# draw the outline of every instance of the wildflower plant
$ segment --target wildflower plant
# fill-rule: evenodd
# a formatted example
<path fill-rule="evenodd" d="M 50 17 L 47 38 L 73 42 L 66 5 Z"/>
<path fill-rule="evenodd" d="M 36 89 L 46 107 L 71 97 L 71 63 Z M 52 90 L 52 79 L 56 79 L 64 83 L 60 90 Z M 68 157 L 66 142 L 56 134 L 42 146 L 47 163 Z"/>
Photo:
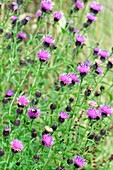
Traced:
<path fill-rule="evenodd" d="M 105 8 L 103 0 L 101 4 L 97 1 L 79 0 L 70 1 L 62 0 L 41 0 L 33 12 L 35 13 L 26 12 L 28 5 L 34 2 L 31 0 L 16 0 L 10 2 L 6 0 L 0 3 L 0 13 L 1 17 L 0 32 L 0 80 L 1 84 L 0 89 L 1 94 L 0 97 L 0 127 L 0 170 L 10 169 L 35 170 L 50 170 L 99 169 L 112 170 L 113 164 L 112 162 L 113 158 L 112 139 L 113 131 L 113 104 L 112 100 L 113 80 L 112 76 L 113 72 L 113 56 L 112 41 L 110 47 L 104 42 L 98 38 L 98 34 L 93 36 L 103 15 Z"/>

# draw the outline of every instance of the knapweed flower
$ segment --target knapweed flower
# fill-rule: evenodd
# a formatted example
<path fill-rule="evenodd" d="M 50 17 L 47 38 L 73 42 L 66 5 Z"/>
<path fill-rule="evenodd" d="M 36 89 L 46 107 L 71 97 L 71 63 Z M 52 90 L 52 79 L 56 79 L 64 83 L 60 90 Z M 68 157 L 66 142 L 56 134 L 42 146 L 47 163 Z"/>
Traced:
<path fill-rule="evenodd" d="M 85 165 L 85 160 L 80 156 L 76 156 L 74 159 L 74 166 L 77 168 L 86 166 Z"/>
<path fill-rule="evenodd" d="M 20 96 L 17 100 L 20 107 L 21 105 L 23 107 L 28 105 L 29 104 L 29 100 L 24 96 Z"/>
<path fill-rule="evenodd" d="M 100 49 L 97 47 L 96 46 L 93 50 L 93 55 L 97 55 Z"/>
<path fill-rule="evenodd" d="M 35 118 L 40 116 L 41 112 L 40 109 L 37 108 L 33 106 L 29 108 L 28 111 L 28 115 L 30 118 L 31 119 L 35 119 Z"/>
<path fill-rule="evenodd" d="M 88 105 L 90 106 L 97 107 L 99 105 L 94 101 L 88 101 Z"/>
<path fill-rule="evenodd" d="M 67 85 L 71 84 L 71 80 L 72 81 L 70 76 L 68 74 L 64 73 L 60 75 L 59 78 L 59 79 L 61 83 L 61 85 Z"/>
<path fill-rule="evenodd" d="M 79 31 L 80 30 L 76 28 L 75 30 L 74 28 L 74 34 L 77 34 Z"/>
<path fill-rule="evenodd" d="M 12 97 L 14 94 L 15 93 L 11 90 L 7 90 L 6 93 L 6 97 Z"/>
<path fill-rule="evenodd" d="M 54 21 L 56 21 L 56 22 L 62 19 L 63 16 L 61 12 L 59 11 L 55 11 L 53 15 L 54 17 Z"/>
<path fill-rule="evenodd" d="M 12 5 L 12 9 L 13 11 L 17 11 L 18 9 L 18 4 L 16 2 L 12 2 L 11 5 Z"/>
<path fill-rule="evenodd" d="M 74 84 L 78 82 L 80 82 L 80 80 L 79 80 L 77 75 L 74 73 L 73 73 L 69 74 L 69 75 L 72 81 L 72 84 Z"/>
<path fill-rule="evenodd" d="M 95 15 L 91 13 L 92 14 L 88 14 L 87 13 L 86 18 L 89 20 L 87 21 L 91 23 L 96 21 L 96 19 L 97 19 Z"/>
<path fill-rule="evenodd" d="M 27 37 L 25 33 L 20 32 L 17 34 L 18 38 L 22 40 L 22 39 L 26 39 Z"/>
<path fill-rule="evenodd" d="M 95 70 L 95 73 L 99 74 L 101 77 L 103 74 L 103 70 L 99 67 L 98 66 Z"/>
<path fill-rule="evenodd" d="M 106 50 L 101 50 L 103 49 L 99 50 L 98 55 L 98 56 L 102 57 L 100 58 L 102 61 L 105 60 L 107 58 L 111 57 L 110 56 L 109 52 Z"/>
<path fill-rule="evenodd" d="M 48 61 L 50 57 L 50 53 L 48 51 L 44 50 L 40 50 L 37 54 L 37 55 L 40 60 L 40 61 L 45 62 L 43 61 Z"/>
<path fill-rule="evenodd" d="M 113 109 L 109 106 L 108 105 L 104 105 L 100 107 L 100 111 L 103 117 L 104 116 L 111 115 L 113 113 Z"/>
<path fill-rule="evenodd" d="M 17 139 L 15 139 L 15 140 L 11 142 L 11 148 L 14 153 L 18 152 L 23 150 L 23 146 L 22 142 Z"/>
<path fill-rule="evenodd" d="M 66 112 L 62 111 L 60 113 L 59 119 L 59 123 L 63 123 L 68 117 L 69 119 L 69 116 Z"/>
<path fill-rule="evenodd" d="M 54 43 L 54 38 L 51 36 L 45 36 L 43 37 L 44 45 L 48 47 L 50 45 Z"/>
<path fill-rule="evenodd" d="M 49 147 L 53 145 L 53 139 L 51 135 L 49 134 L 44 134 L 42 137 L 42 144 L 47 147 Z"/>
<path fill-rule="evenodd" d="M 86 113 L 89 117 L 91 119 L 97 119 L 101 117 L 101 112 L 95 108 L 90 108 L 88 109 L 87 109 Z"/>
<path fill-rule="evenodd" d="M 42 11 L 41 10 L 37 10 L 35 14 L 37 18 L 40 18 L 42 15 Z"/>
<path fill-rule="evenodd" d="M 100 11 L 102 10 L 102 6 L 96 2 L 94 1 L 93 1 L 90 6 L 91 13 L 92 11 L 95 15 L 96 14 Z"/>
<path fill-rule="evenodd" d="M 77 69 L 80 74 L 80 75 L 82 78 L 87 74 L 90 72 L 90 67 L 84 64 L 80 64 Z"/>
<path fill-rule="evenodd" d="M 15 22 L 16 21 L 18 17 L 16 16 L 12 16 L 11 19 L 12 22 Z"/>
<path fill-rule="evenodd" d="M 85 37 L 81 35 L 77 35 L 76 37 L 75 35 L 76 42 L 76 46 L 81 46 L 81 44 L 85 42 Z"/>
<path fill-rule="evenodd" d="M 41 7 L 43 12 L 51 12 L 53 8 L 54 4 L 55 3 L 50 0 L 43 0 L 40 4 Z"/>
<path fill-rule="evenodd" d="M 77 10 L 83 9 L 84 7 L 84 6 L 83 2 L 82 2 L 78 0 L 75 2 L 75 6 Z"/>

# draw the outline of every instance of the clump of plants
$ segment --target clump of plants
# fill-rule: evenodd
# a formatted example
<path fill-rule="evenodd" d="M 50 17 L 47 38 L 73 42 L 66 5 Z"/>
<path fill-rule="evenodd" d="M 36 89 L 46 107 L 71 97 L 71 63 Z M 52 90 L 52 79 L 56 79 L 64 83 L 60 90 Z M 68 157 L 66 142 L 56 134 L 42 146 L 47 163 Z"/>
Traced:
<path fill-rule="evenodd" d="M 96 169 L 112 170 L 112 165 L 113 155 L 110 149 L 111 145 L 109 142 L 112 134 L 113 124 L 112 94 L 113 84 L 112 74 L 113 60 L 112 56 L 113 50 L 109 51 L 103 47 L 94 40 L 90 44 L 86 41 L 91 38 L 89 34 L 92 29 L 98 21 L 105 7 L 95 1 L 90 2 L 87 0 L 79 1 L 81 0 L 70 1 L 70 4 L 66 10 L 65 8 L 67 0 L 51 1 L 53 0 L 42 0 L 33 15 L 23 15 L 27 5 L 30 1 L 16 0 L 18 1 L 6 2 L 0 3 L 1 24 L 0 25 L 0 51 L 1 55 L 0 62 L 0 77 L 1 81 L 0 92 L 1 92 L 0 99 L 0 126 L 0 166 L 1 170 L 6 170 L 11 169 L 15 170 L 19 169 L 26 170 L 70 170 L 79 169 L 83 170 Z M 36 23 L 36 28 L 31 27 L 35 19 Z"/>

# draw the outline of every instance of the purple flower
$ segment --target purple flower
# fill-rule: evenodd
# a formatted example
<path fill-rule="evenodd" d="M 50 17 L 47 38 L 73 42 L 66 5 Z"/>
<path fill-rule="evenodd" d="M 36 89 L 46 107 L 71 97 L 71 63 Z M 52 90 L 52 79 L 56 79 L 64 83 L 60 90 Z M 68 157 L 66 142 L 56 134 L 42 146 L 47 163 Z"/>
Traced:
<path fill-rule="evenodd" d="M 74 32 L 74 34 L 77 34 L 79 31 L 79 29 L 75 29 Z"/>
<path fill-rule="evenodd" d="M 28 115 L 30 118 L 31 119 L 35 119 L 35 118 L 40 116 L 41 112 L 40 109 L 37 108 L 33 106 L 32 107 L 28 109 Z"/>
<path fill-rule="evenodd" d="M 40 18 L 42 15 L 42 11 L 41 10 L 37 10 L 35 16 L 36 14 L 36 17 Z"/>
<path fill-rule="evenodd" d="M 37 55 L 41 62 L 42 61 L 43 62 L 49 60 L 50 56 L 50 53 L 48 51 L 44 50 L 40 50 L 37 54 Z"/>
<path fill-rule="evenodd" d="M 103 70 L 99 67 L 97 67 L 95 71 L 95 72 L 101 76 L 103 75 Z"/>
<path fill-rule="evenodd" d="M 62 111 L 60 113 L 60 118 L 64 119 L 64 120 L 68 118 L 69 116 L 66 112 Z"/>
<path fill-rule="evenodd" d="M 97 55 L 100 49 L 97 47 L 96 47 L 93 49 L 94 53 L 92 54 Z"/>
<path fill-rule="evenodd" d="M 30 15 L 29 17 L 28 15 L 25 19 L 28 21 L 32 20 L 31 19 Z"/>
<path fill-rule="evenodd" d="M 22 40 L 22 39 L 26 39 L 27 37 L 25 33 L 19 32 L 17 36 L 18 36 L 18 38 Z"/>
<path fill-rule="evenodd" d="M 62 19 L 63 16 L 61 12 L 59 11 L 55 11 L 53 15 L 54 17 L 54 21 L 58 21 Z"/>
<path fill-rule="evenodd" d="M 43 12 L 51 12 L 54 5 L 54 4 L 55 3 L 50 0 L 43 0 L 40 4 L 41 7 Z"/>
<path fill-rule="evenodd" d="M 70 77 L 72 81 L 72 85 L 73 84 L 77 82 L 81 82 L 80 81 L 77 76 L 76 74 L 72 73 L 71 72 Z"/>
<path fill-rule="evenodd" d="M 53 145 L 53 139 L 51 135 L 49 134 L 44 134 L 42 137 L 42 144 L 47 147 L 49 147 Z"/>
<path fill-rule="evenodd" d="M 15 140 L 11 142 L 11 147 L 14 152 L 22 151 L 23 150 L 23 146 L 22 142 L 17 139 L 15 139 Z"/>
<path fill-rule="evenodd" d="M 23 106 L 27 106 L 29 104 L 29 100 L 24 96 L 20 96 L 17 100 L 19 105 L 25 107 Z"/>
<path fill-rule="evenodd" d="M 67 85 L 71 84 L 71 80 L 72 81 L 70 76 L 68 74 L 64 73 L 60 75 L 59 79 L 61 83 L 61 85 Z"/>
<path fill-rule="evenodd" d="M 103 116 L 111 115 L 113 113 L 113 109 L 109 106 L 108 105 L 104 105 L 100 107 L 100 111 Z"/>
<path fill-rule="evenodd" d="M 7 126 L 5 129 L 5 131 L 10 131 L 11 130 L 10 126 Z"/>
<path fill-rule="evenodd" d="M 75 6 L 79 11 L 79 9 L 83 9 L 84 8 L 84 4 L 80 1 L 78 0 L 75 2 Z"/>
<path fill-rule="evenodd" d="M 103 49 L 99 50 L 98 54 L 101 58 L 102 59 L 109 58 L 110 56 L 109 52 L 106 50 L 101 50 Z"/>
<path fill-rule="evenodd" d="M 85 161 L 82 157 L 78 156 L 77 155 L 74 159 L 74 166 L 77 168 L 86 166 L 85 165 Z"/>
<path fill-rule="evenodd" d="M 77 35 L 76 37 L 75 35 L 76 42 L 76 46 L 80 46 L 82 45 L 80 44 L 85 42 L 85 37 L 81 35 Z"/>
<path fill-rule="evenodd" d="M 66 112 L 62 111 L 60 113 L 59 119 L 59 123 L 63 123 L 69 116 Z"/>
<path fill-rule="evenodd" d="M 15 2 L 13 2 L 11 3 L 13 7 L 12 8 L 13 12 L 14 11 L 18 10 L 18 4 Z"/>
<path fill-rule="evenodd" d="M 88 21 L 93 22 L 95 22 L 97 18 L 96 17 L 94 14 L 87 14 L 86 17 L 88 20 Z"/>
<path fill-rule="evenodd" d="M 12 16 L 11 19 L 13 22 L 17 20 L 17 16 Z"/>
<path fill-rule="evenodd" d="M 96 2 L 94 1 L 93 1 L 90 6 L 90 10 L 96 14 L 100 11 L 102 10 L 102 6 Z"/>
<path fill-rule="evenodd" d="M 49 46 L 49 45 L 54 43 L 54 38 L 51 36 L 45 36 L 44 35 L 43 40 L 45 43 L 45 45 Z"/>
<path fill-rule="evenodd" d="M 97 118 L 101 117 L 101 112 L 98 110 L 94 108 L 89 108 L 86 112 L 86 113 L 89 117 L 91 119 L 99 119 Z"/>
<path fill-rule="evenodd" d="M 15 93 L 11 90 L 7 90 L 6 93 L 6 97 L 12 97 L 14 94 Z"/>
<path fill-rule="evenodd" d="M 81 77 L 83 77 L 90 72 L 90 67 L 85 64 L 80 64 L 77 69 L 80 74 Z"/>

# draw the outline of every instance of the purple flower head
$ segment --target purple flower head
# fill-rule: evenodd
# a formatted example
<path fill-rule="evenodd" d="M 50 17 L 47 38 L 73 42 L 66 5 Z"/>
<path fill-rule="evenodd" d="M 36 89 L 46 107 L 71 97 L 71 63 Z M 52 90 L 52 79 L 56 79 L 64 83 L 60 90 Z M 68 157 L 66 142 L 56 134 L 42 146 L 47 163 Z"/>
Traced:
<path fill-rule="evenodd" d="M 71 73 L 70 76 L 70 77 L 72 81 L 72 83 L 80 82 L 80 81 L 75 73 Z"/>
<path fill-rule="evenodd" d="M 97 55 L 100 49 L 97 47 L 96 47 L 92 50 L 94 51 L 94 55 Z"/>
<path fill-rule="evenodd" d="M 88 20 L 88 21 L 93 22 L 95 22 L 97 18 L 94 14 L 90 13 L 92 14 L 87 14 L 86 17 Z"/>
<path fill-rule="evenodd" d="M 78 156 L 77 155 L 74 159 L 74 166 L 78 168 L 80 167 L 84 167 L 85 165 L 85 161 L 82 157 Z"/>
<path fill-rule="evenodd" d="M 54 38 L 51 36 L 45 36 L 44 35 L 43 40 L 47 45 L 53 44 L 54 42 Z"/>
<path fill-rule="evenodd" d="M 40 50 L 37 54 L 37 55 L 40 60 L 40 61 L 44 62 L 42 61 L 47 61 L 50 57 L 50 53 L 48 51 L 44 50 Z"/>
<path fill-rule="evenodd" d="M 103 116 L 111 115 L 113 113 L 113 109 L 109 106 L 108 105 L 104 105 L 100 107 L 100 111 Z"/>
<path fill-rule="evenodd" d="M 24 96 L 20 96 L 17 100 L 19 105 L 25 107 L 23 106 L 27 106 L 29 104 L 29 100 Z"/>
<path fill-rule="evenodd" d="M 78 0 L 75 2 L 75 6 L 79 11 L 79 9 L 83 9 L 84 8 L 84 4 L 80 1 Z"/>
<path fill-rule="evenodd" d="M 60 81 L 62 85 L 67 85 L 71 84 L 72 79 L 71 78 L 68 74 L 64 73 L 60 75 L 59 78 Z"/>
<path fill-rule="evenodd" d="M 85 61 L 84 63 L 83 61 L 83 64 L 89 67 L 90 67 L 91 63 L 89 61 Z"/>
<path fill-rule="evenodd" d="M 29 108 L 28 111 L 28 115 L 30 118 L 31 119 L 35 119 L 35 118 L 40 116 L 41 112 L 40 109 L 37 108 L 33 106 Z"/>
<path fill-rule="evenodd" d="M 79 29 L 75 29 L 74 32 L 74 34 L 77 34 L 79 31 Z"/>
<path fill-rule="evenodd" d="M 37 10 L 35 16 L 36 14 L 36 17 L 40 18 L 42 15 L 42 11 L 41 10 Z"/>
<path fill-rule="evenodd" d="M 0 2 L 0 7 L 2 4 L 2 2 Z"/>
<path fill-rule="evenodd" d="M 90 6 L 91 11 L 95 13 L 96 14 L 100 11 L 102 10 L 102 6 L 96 2 L 94 1 L 93 1 Z"/>
<path fill-rule="evenodd" d="M 29 17 L 28 15 L 25 19 L 28 21 L 32 20 L 31 19 L 30 15 Z"/>
<path fill-rule="evenodd" d="M 8 97 L 12 97 L 14 94 L 15 93 L 11 90 L 7 90 L 6 93 L 7 98 Z"/>
<path fill-rule="evenodd" d="M 42 137 L 42 144 L 47 147 L 49 147 L 53 145 L 53 139 L 51 135 L 49 134 L 44 134 Z"/>
<path fill-rule="evenodd" d="M 80 64 L 77 69 L 80 74 L 81 77 L 83 77 L 90 72 L 90 67 L 85 64 Z"/>
<path fill-rule="evenodd" d="M 107 50 L 103 50 L 101 49 L 98 53 L 98 54 L 101 58 L 102 59 L 109 58 L 110 56 L 109 52 Z"/>
<path fill-rule="evenodd" d="M 13 11 L 17 11 L 18 9 L 18 4 L 15 2 L 10 3 L 13 5 L 12 9 Z"/>
<path fill-rule="evenodd" d="M 17 139 L 15 139 L 15 140 L 11 142 L 11 146 L 12 150 L 16 152 L 21 151 L 23 150 L 23 146 L 22 142 Z"/>
<path fill-rule="evenodd" d="M 17 36 L 18 36 L 19 39 L 26 39 L 27 37 L 25 33 L 19 32 Z"/>
<path fill-rule="evenodd" d="M 103 70 L 99 67 L 97 67 L 95 71 L 95 72 L 101 76 L 103 75 Z"/>
<path fill-rule="evenodd" d="M 43 0 L 40 4 L 41 7 L 43 12 L 51 12 L 54 5 L 54 4 L 55 3 L 50 0 Z"/>
<path fill-rule="evenodd" d="M 59 119 L 59 123 L 63 123 L 69 116 L 66 112 L 62 111 L 60 113 Z"/>
<path fill-rule="evenodd" d="M 99 119 L 97 118 L 101 117 L 101 112 L 98 110 L 94 108 L 89 108 L 86 112 L 86 113 L 89 117 L 91 119 Z"/>
<path fill-rule="evenodd" d="M 75 38 L 77 39 L 75 40 L 82 43 L 85 42 L 85 37 L 81 35 L 77 35 Z"/>
<path fill-rule="evenodd" d="M 5 129 L 5 131 L 9 132 L 11 130 L 10 126 L 7 126 Z"/>
<path fill-rule="evenodd" d="M 17 16 L 12 16 L 11 19 L 13 22 L 17 20 Z"/>
<path fill-rule="evenodd" d="M 78 36 L 75 36 L 76 42 L 76 46 L 81 46 L 81 43 L 84 43 L 86 41 L 84 36 L 80 35 L 76 35 Z"/>
<path fill-rule="evenodd" d="M 59 11 L 55 11 L 53 15 L 54 17 L 54 21 L 58 21 L 62 19 L 63 16 L 61 12 Z"/>

